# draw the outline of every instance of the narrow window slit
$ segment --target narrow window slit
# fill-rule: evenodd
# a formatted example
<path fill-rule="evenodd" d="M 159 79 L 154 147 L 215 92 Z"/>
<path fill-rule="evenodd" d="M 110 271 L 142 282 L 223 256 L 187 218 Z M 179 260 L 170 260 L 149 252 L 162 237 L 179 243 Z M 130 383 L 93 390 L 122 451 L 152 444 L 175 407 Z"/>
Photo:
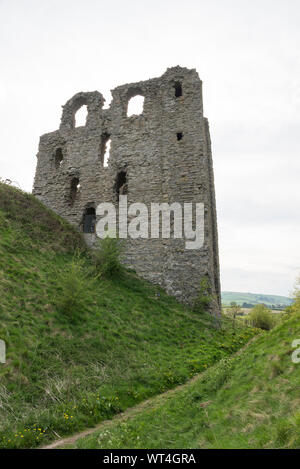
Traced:
<path fill-rule="evenodd" d="M 70 197 L 70 201 L 71 205 L 74 203 L 77 196 L 79 192 L 81 187 L 79 181 L 79 179 L 75 177 L 75 178 L 72 179 L 71 184 Z"/>
<path fill-rule="evenodd" d="M 118 200 L 120 195 L 126 195 L 128 192 L 127 175 L 126 171 L 122 170 L 123 171 L 118 172 L 116 179 L 115 186 L 115 191 L 117 198 L 117 202 Z"/>
<path fill-rule="evenodd" d="M 175 82 L 174 86 L 175 90 L 175 97 L 177 98 L 182 96 L 182 84 L 179 82 Z"/>
<path fill-rule="evenodd" d="M 56 169 L 59 169 L 62 163 L 63 159 L 63 155 L 62 148 L 57 148 L 55 154 L 55 165 Z"/>
<path fill-rule="evenodd" d="M 111 142 L 110 135 L 106 133 L 102 135 L 101 139 L 100 152 L 100 156 L 103 167 L 107 167 L 108 165 L 108 161 L 110 157 L 110 150 Z"/>

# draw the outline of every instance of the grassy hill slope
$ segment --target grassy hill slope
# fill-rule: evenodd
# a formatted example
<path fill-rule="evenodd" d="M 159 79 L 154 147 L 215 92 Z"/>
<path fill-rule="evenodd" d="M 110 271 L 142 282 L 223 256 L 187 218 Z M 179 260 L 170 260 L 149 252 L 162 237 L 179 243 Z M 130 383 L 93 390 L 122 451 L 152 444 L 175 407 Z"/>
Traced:
<path fill-rule="evenodd" d="M 155 405 L 124 421 L 112 424 L 83 439 L 79 439 L 76 444 L 76 448 L 245 448 L 300 448 L 300 363 L 292 363 L 291 356 L 294 350 L 291 345 L 293 340 L 300 338 L 300 312 L 271 331 L 254 339 L 250 345 L 242 352 L 233 357 L 226 358 L 205 372 L 194 382 L 168 396 L 159 396 L 155 400 Z"/>
<path fill-rule="evenodd" d="M 0 337 L 7 344 L 7 363 L 0 365 L 0 447 L 32 447 L 85 428 L 110 417 L 124 409 L 186 381 L 192 376 L 237 350 L 253 336 L 254 330 L 247 328 L 232 329 L 230 321 L 224 321 L 220 330 L 211 317 L 199 316 L 167 295 L 159 288 L 139 279 L 133 272 L 126 272 L 114 279 L 100 279 L 79 235 L 75 230 L 31 196 L 0 183 Z M 66 284 L 77 299 L 75 318 L 62 311 L 60 305 L 63 294 Z"/>
<path fill-rule="evenodd" d="M 278 305 L 287 306 L 292 303 L 292 299 L 284 296 L 274 295 L 260 294 L 237 292 L 231 292 L 224 291 L 222 294 L 222 305 L 230 305 L 230 303 L 234 301 L 239 305 L 246 303 L 254 305 L 263 303 L 267 306 L 271 307 L 274 305 Z"/>

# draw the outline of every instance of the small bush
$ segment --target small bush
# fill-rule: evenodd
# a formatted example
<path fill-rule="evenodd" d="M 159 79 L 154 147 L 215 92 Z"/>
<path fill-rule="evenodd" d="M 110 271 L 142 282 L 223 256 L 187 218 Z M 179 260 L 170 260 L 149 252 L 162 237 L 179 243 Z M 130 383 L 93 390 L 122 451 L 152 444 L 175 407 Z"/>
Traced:
<path fill-rule="evenodd" d="M 80 258 L 79 254 L 76 254 L 71 261 L 69 265 L 66 266 L 65 270 L 57 275 L 58 292 L 54 300 L 54 302 L 58 312 L 69 318 L 70 320 L 75 321 L 83 315 L 90 300 L 87 286 L 89 285 L 88 279 L 89 275 L 88 271 L 84 266 L 84 261 Z"/>
<path fill-rule="evenodd" d="M 250 322 L 253 327 L 259 328 L 265 330 L 269 330 L 273 328 L 275 324 L 275 322 L 271 312 L 267 307 L 261 304 L 254 306 L 251 311 L 249 316 Z"/>
<path fill-rule="evenodd" d="M 97 240 L 96 246 L 92 254 L 94 262 L 98 271 L 102 274 L 108 277 L 112 277 L 118 274 L 122 271 L 123 267 L 120 261 L 121 255 L 124 249 L 124 243 L 117 238 L 105 237 L 105 238 Z"/>

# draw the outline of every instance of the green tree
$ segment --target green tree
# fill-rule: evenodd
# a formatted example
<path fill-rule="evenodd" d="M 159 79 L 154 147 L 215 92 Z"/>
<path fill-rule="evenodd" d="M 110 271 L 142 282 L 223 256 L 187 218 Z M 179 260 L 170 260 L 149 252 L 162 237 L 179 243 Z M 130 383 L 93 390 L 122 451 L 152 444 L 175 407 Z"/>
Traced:
<path fill-rule="evenodd" d="M 273 328 L 275 324 L 274 318 L 271 312 L 266 306 L 262 304 L 258 304 L 252 308 L 249 316 L 250 322 L 254 328 L 255 327 L 265 330 L 269 330 Z"/>
<path fill-rule="evenodd" d="M 230 305 L 230 307 L 228 311 L 229 316 L 233 319 L 233 324 L 235 328 L 236 317 L 243 312 L 241 308 L 236 302 L 232 301 Z"/>

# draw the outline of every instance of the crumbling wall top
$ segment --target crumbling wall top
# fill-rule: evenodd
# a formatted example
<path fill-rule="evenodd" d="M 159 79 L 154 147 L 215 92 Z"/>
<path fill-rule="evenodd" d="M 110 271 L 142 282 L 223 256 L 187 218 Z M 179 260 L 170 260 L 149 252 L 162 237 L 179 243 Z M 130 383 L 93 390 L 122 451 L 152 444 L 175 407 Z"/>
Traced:
<path fill-rule="evenodd" d="M 105 101 L 101 93 L 97 91 L 92 92 L 80 92 L 76 94 L 70 99 L 66 103 L 63 107 L 63 110 L 60 127 L 60 130 L 72 130 L 75 126 L 75 115 L 78 110 L 85 104 L 88 112 L 86 126 L 89 128 L 93 128 L 97 127 L 99 120 L 99 113 L 101 110 Z"/>

